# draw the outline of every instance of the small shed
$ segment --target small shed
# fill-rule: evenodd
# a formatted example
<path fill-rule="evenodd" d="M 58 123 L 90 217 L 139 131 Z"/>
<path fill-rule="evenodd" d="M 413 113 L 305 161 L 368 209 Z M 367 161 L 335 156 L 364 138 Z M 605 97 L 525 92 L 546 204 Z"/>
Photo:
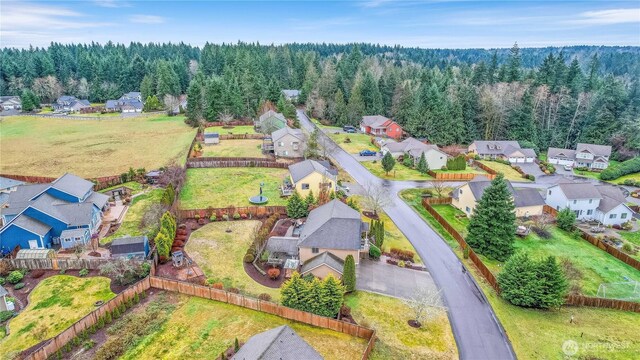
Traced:
<path fill-rule="evenodd" d="M 55 257 L 55 251 L 52 249 L 20 249 L 16 255 L 16 259 L 49 259 Z"/>
<path fill-rule="evenodd" d="M 111 244 L 111 257 L 115 258 L 120 257 L 124 257 L 130 259 L 143 259 L 147 257 L 149 253 L 149 244 L 147 236 L 138 236 L 136 237 L 124 237 L 115 239 Z"/>
<path fill-rule="evenodd" d="M 86 245 L 90 240 L 90 234 L 88 228 L 80 228 L 76 229 L 71 229 L 62 231 L 60 237 L 60 244 L 63 249 L 69 249 L 78 246 Z"/>
<path fill-rule="evenodd" d="M 6 298 L 9 294 L 7 290 L 2 286 L 0 284 L 0 312 L 5 311 L 10 311 L 14 310 L 14 306 L 12 302 L 7 301 Z"/>
<path fill-rule="evenodd" d="M 158 170 L 154 170 L 145 174 L 145 178 L 148 184 L 155 184 L 159 181 L 161 174 L 162 176 L 162 171 Z"/>
<path fill-rule="evenodd" d="M 216 132 L 205 132 L 204 135 L 204 142 L 206 145 L 211 144 L 219 144 L 220 139 L 219 138 L 219 134 Z"/>

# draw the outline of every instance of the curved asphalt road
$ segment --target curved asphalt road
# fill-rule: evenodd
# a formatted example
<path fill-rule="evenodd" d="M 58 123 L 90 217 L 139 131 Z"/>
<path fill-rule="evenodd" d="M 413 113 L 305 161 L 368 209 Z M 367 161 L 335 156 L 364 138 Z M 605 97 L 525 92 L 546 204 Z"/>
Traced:
<path fill-rule="evenodd" d="M 392 204 L 383 209 L 409 240 L 425 263 L 435 282 L 442 291 L 444 301 L 448 309 L 448 314 L 461 359 L 479 359 L 496 360 L 516 358 L 509 341 L 486 298 L 472 277 L 466 272 L 462 272 L 462 264 L 445 241 L 409 206 L 397 195 L 400 190 L 412 187 L 426 187 L 426 183 L 391 181 L 383 180 L 374 176 L 358 162 L 355 158 L 339 148 L 331 155 L 360 185 L 374 184 L 386 187 L 393 196 L 391 196 Z M 298 110 L 297 115 L 301 125 L 309 131 L 313 131 L 315 126 L 302 110 Z M 327 136 L 321 131 L 319 136 Z"/>

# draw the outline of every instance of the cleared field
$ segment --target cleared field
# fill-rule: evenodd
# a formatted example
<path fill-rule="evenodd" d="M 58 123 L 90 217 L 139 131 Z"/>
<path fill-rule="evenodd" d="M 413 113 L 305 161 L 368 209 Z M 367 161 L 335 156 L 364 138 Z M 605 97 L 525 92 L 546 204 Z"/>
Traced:
<path fill-rule="evenodd" d="M 216 208 L 232 206 L 250 206 L 249 197 L 259 194 L 260 183 L 264 182 L 263 195 L 269 198 L 267 205 L 286 205 L 286 198 L 280 198 L 280 187 L 283 181 L 289 174 L 287 169 L 265 168 L 213 168 L 209 169 L 187 169 L 187 180 L 180 194 L 181 207 L 185 209 L 196 209 L 212 207 Z"/>
<path fill-rule="evenodd" d="M 365 134 L 351 133 L 350 134 L 340 133 L 336 134 L 335 131 L 332 131 L 328 129 L 325 131 L 329 137 L 335 141 L 336 143 L 346 151 L 353 154 L 358 153 L 363 150 L 370 149 L 368 150 L 379 151 L 375 146 L 371 144 L 371 136 Z M 345 142 L 348 138 L 351 142 Z"/>
<path fill-rule="evenodd" d="M 241 126 L 234 126 L 230 128 L 226 128 L 222 126 L 218 126 L 210 127 L 205 128 L 205 132 L 208 133 L 231 134 L 256 134 L 254 127 L 249 125 L 245 125 Z"/>
<path fill-rule="evenodd" d="M 397 161 L 392 171 L 391 170 L 387 176 L 382 166 L 381 161 L 377 161 L 374 163 L 371 161 L 364 161 L 360 163 L 374 175 L 383 179 L 404 181 L 409 180 L 431 180 L 435 179 L 427 174 L 423 174 L 416 170 L 407 167 L 398 162 Z"/>
<path fill-rule="evenodd" d="M 240 342 L 245 342 L 252 336 L 275 327 L 287 324 L 326 359 L 360 359 L 366 346 L 365 339 L 360 339 L 341 333 L 287 320 L 276 316 L 227 304 L 200 298 L 181 296 L 181 300 L 166 322 L 155 332 L 145 337 L 132 349 L 125 354 L 121 359 L 216 359 L 224 351 L 233 344 L 235 337 Z"/>
<path fill-rule="evenodd" d="M 53 337 L 90 312 L 95 309 L 94 303 L 99 300 L 107 301 L 116 295 L 110 290 L 110 279 L 103 277 L 82 278 L 65 275 L 57 275 L 41 281 L 29 295 L 29 304 L 20 314 L 9 322 L 11 333 L 0 341 L 1 355 L 3 359 L 13 358 L 16 353 L 27 349 L 42 341 Z"/>
<path fill-rule="evenodd" d="M 530 180 L 525 179 L 514 169 L 509 165 L 503 164 L 495 161 L 481 160 L 479 162 L 500 173 L 504 174 L 505 179 L 517 181 L 527 182 Z"/>
<path fill-rule="evenodd" d="M 190 143 L 195 135 L 196 130 L 184 124 L 184 117 L 158 116 L 127 118 L 113 118 L 102 120 L 80 120 L 45 118 L 25 116 L 5 117 L 0 123 L 0 143 L 1 173 L 56 177 L 68 172 L 84 177 L 96 177 L 114 175 L 126 172 L 130 167 L 151 170 L 173 162 L 184 163 Z"/>
<path fill-rule="evenodd" d="M 244 267 L 243 258 L 247 249 L 251 245 L 253 230 L 260 225 L 260 221 L 246 220 L 247 221 L 218 222 L 210 223 L 192 233 L 184 249 L 203 271 L 207 278 L 217 282 L 221 282 L 227 287 L 234 287 L 255 297 L 262 293 L 269 293 L 276 302 L 279 297 L 279 289 L 266 287 L 257 283 L 246 274 Z M 228 228 L 232 232 L 226 232 Z"/>
<path fill-rule="evenodd" d="M 203 145 L 203 157 L 264 157 L 261 150 L 262 140 L 256 140 L 250 139 L 244 140 L 221 140 L 219 144 L 213 145 Z"/>

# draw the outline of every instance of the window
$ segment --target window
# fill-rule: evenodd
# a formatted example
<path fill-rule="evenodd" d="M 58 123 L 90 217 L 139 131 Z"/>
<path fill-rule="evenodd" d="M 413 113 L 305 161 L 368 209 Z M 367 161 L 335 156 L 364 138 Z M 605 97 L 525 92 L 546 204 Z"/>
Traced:
<path fill-rule="evenodd" d="M 278 145 L 279 147 L 283 147 L 284 146 L 284 142 L 279 142 Z"/>
<path fill-rule="evenodd" d="M 468 214 L 470 212 L 470 208 L 467 206 L 465 209 L 465 210 Z"/>
<path fill-rule="evenodd" d="M 463 192 L 463 190 L 461 189 L 459 189 L 459 194 L 462 194 Z"/>
<path fill-rule="evenodd" d="M 577 200 L 573 200 L 573 204 L 576 204 L 577 202 Z"/>
<path fill-rule="evenodd" d="M 312 247 L 312 253 L 316 254 L 319 253 L 319 249 L 316 247 Z"/>
<path fill-rule="evenodd" d="M 591 209 L 587 210 L 587 215 L 592 215 L 593 211 L 594 210 Z"/>
<path fill-rule="evenodd" d="M 548 192 L 548 195 L 551 195 L 552 193 L 552 192 L 550 189 Z"/>
<path fill-rule="evenodd" d="M 609 217 L 611 219 L 615 219 L 617 216 L 617 214 L 610 214 Z"/>
<path fill-rule="evenodd" d="M 627 217 L 627 213 L 622 213 L 621 215 L 621 219 L 626 219 Z"/>
<path fill-rule="evenodd" d="M 302 189 L 305 190 L 309 189 L 309 184 L 307 183 L 303 183 L 302 185 Z"/>
<path fill-rule="evenodd" d="M 589 203 L 590 205 L 593 201 L 593 199 L 589 199 Z"/>

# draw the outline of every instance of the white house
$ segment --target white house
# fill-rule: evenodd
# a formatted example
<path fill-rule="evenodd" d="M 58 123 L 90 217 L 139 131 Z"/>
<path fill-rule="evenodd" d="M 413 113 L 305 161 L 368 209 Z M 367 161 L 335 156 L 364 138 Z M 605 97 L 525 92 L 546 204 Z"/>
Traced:
<path fill-rule="evenodd" d="M 447 161 L 448 155 L 439 149 L 438 145 L 426 144 L 414 138 L 408 138 L 400 142 L 387 142 L 382 146 L 381 151 L 384 155 L 389 151 L 394 158 L 403 155 L 408 154 L 417 162 L 423 153 L 430 169 L 440 169 L 447 165 Z"/>
<path fill-rule="evenodd" d="M 576 167 L 585 167 L 591 170 L 599 170 L 606 169 L 609 164 L 609 160 L 612 150 L 611 146 L 605 145 L 598 145 L 582 143 L 578 143 L 576 149 L 577 150 L 554 148 L 549 148 L 547 156 L 549 163 L 554 164 L 575 166 Z"/>
<path fill-rule="evenodd" d="M 536 156 L 534 149 L 525 148 L 521 148 L 517 141 L 474 141 L 468 148 L 468 153 L 477 155 L 485 159 L 498 159 L 507 160 L 511 163 L 534 163 Z"/>
<path fill-rule="evenodd" d="M 20 110 L 21 108 L 21 100 L 19 96 L 0 96 L 0 109 L 5 110 Z"/>
<path fill-rule="evenodd" d="M 594 185 L 591 183 L 567 183 L 555 185 L 551 187 L 547 190 L 545 203 L 557 210 L 561 210 L 565 208 L 571 209 L 579 220 L 596 220 L 600 222 L 604 225 L 610 225 L 621 224 L 630 220 L 633 213 L 631 209 L 625 204 L 626 200 L 620 189 L 610 185 Z"/>

